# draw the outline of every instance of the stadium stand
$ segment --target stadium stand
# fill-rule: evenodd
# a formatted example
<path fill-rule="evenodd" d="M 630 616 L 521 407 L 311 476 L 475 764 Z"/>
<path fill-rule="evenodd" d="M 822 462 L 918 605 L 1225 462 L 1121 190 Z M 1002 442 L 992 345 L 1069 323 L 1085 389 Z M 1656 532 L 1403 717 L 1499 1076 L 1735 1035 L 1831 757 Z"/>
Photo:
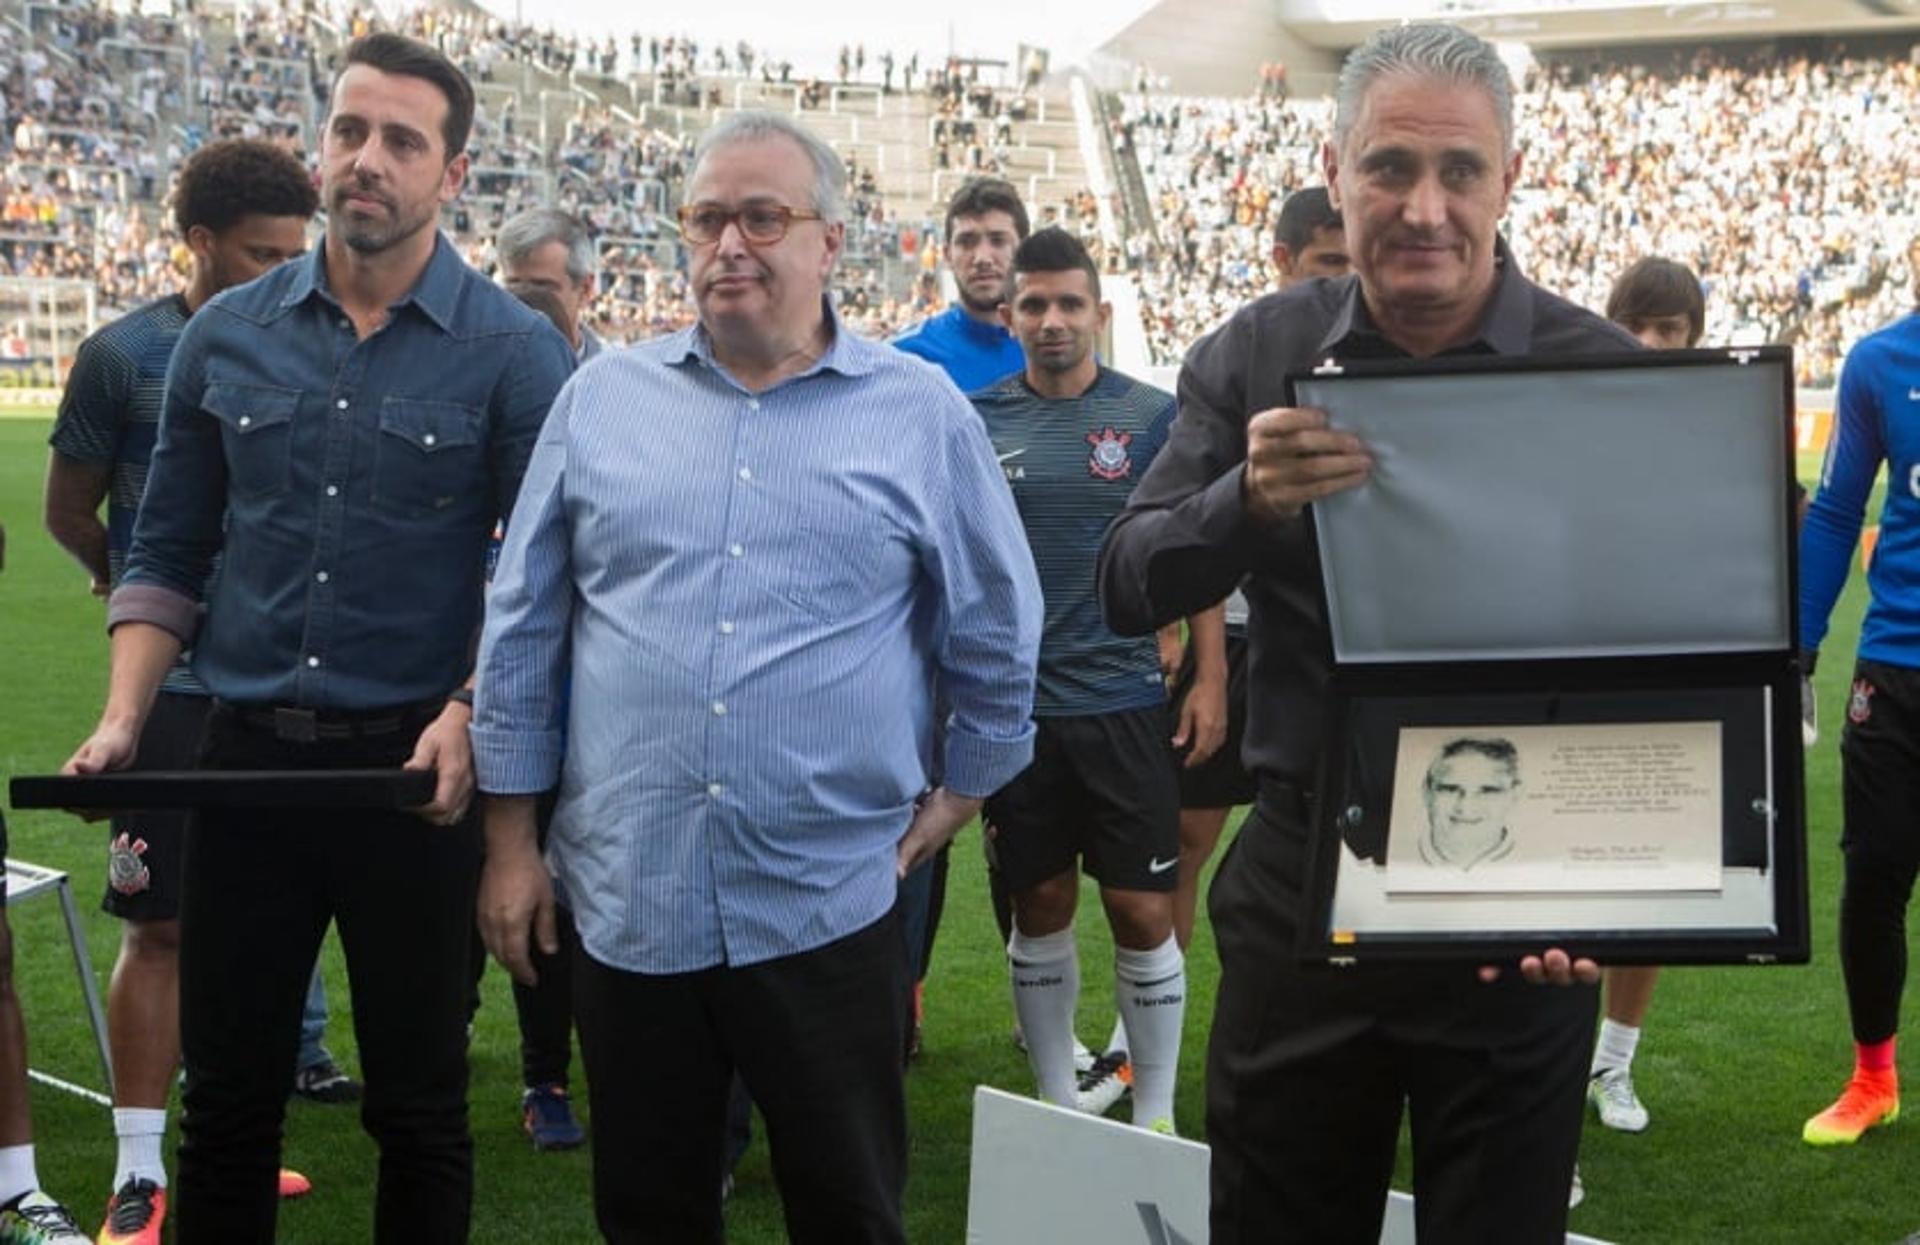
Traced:
<path fill-rule="evenodd" d="M 1567 64 L 1538 68 L 1525 83 L 1516 110 L 1525 164 L 1505 232 L 1533 278 L 1585 305 L 1600 306 L 1613 277 L 1641 254 L 1667 254 L 1701 271 L 1709 290 L 1708 344 L 1794 343 L 1803 385 L 1830 385 L 1847 344 L 1911 305 L 1913 276 L 1903 250 L 1916 225 L 1911 150 L 1895 138 L 1920 98 L 1920 70 L 1908 59 L 1857 57 L 1733 61 L 1702 50 L 1674 73 L 1616 64 L 1577 72 Z M 1112 132 L 1117 159 L 1138 163 L 1151 220 L 1130 242 L 1155 363 L 1176 363 L 1189 342 L 1267 286 L 1272 217 L 1289 191 L 1320 181 L 1318 151 L 1332 124 L 1325 99 L 1283 101 L 1271 91 L 1233 100 L 1127 94 Z"/>
<path fill-rule="evenodd" d="M 695 138 L 709 124 L 741 107 L 794 110 L 848 160 L 851 216 L 839 298 L 858 331 L 885 336 L 941 307 L 940 204 L 967 175 L 1006 175 L 1028 196 L 1037 226 L 1060 222 L 1080 233 L 1106 269 L 1132 269 L 1150 363 L 1175 364 L 1193 339 L 1267 286 L 1272 215 L 1289 191 L 1320 180 L 1317 151 L 1331 123 L 1328 100 L 1277 89 L 1271 73 L 1241 99 L 1155 95 L 1144 68 L 1128 92 L 1094 98 L 1097 125 L 1080 130 L 1067 86 L 1024 71 L 1010 86 L 979 62 L 928 64 L 855 45 L 804 73 L 770 49 L 657 36 L 581 39 L 502 21 L 472 7 L 434 7 L 401 14 L 398 28 L 439 45 L 470 71 L 479 93 L 470 188 L 442 222 L 471 261 L 491 271 L 493 230 L 521 207 L 550 203 L 585 219 L 598 240 L 604 275 L 586 322 L 606 339 L 623 342 L 686 324 L 689 314 L 674 216 Z M 1590 306 L 1638 254 L 1666 253 L 1700 270 L 1709 286 L 1707 343 L 1793 342 L 1804 385 L 1830 385 L 1849 342 L 1894 316 L 1913 296 L 1905 243 L 1917 225 L 1912 159 L 1893 137 L 1920 100 L 1920 68 L 1897 56 L 1732 58 L 1701 50 L 1675 65 L 1546 63 L 1529 74 L 1517 107 L 1527 164 L 1506 232 L 1534 278 Z M 178 18 L 130 17 L 101 6 L 28 0 L 0 11 L 0 258 L 11 276 L 93 282 L 107 312 L 173 289 L 179 253 L 162 211 L 171 168 L 199 143 L 228 134 L 270 138 L 310 155 L 337 49 L 383 21 L 372 7 L 328 0 L 201 8 Z M 1112 193 L 1096 196 L 1095 163 L 1111 170 Z"/>

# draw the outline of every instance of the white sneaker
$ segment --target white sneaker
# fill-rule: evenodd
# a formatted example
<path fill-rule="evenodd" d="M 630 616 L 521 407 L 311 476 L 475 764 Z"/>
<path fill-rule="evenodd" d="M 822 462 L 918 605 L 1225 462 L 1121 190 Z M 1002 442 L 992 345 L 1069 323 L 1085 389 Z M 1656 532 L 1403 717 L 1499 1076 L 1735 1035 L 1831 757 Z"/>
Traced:
<path fill-rule="evenodd" d="M 90 1238 L 83 1233 L 67 1210 L 43 1191 L 31 1190 L 0 1209 L 0 1241 L 25 1245 L 91 1245 Z"/>
<path fill-rule="evenodd" d="M 1076 1105 L 1081 1112 L 1095 1116 L 1103 1115 L 1129 1092 L 1131 1080 L 1131 1068 L 1125 1052 L 1115 1051 L 1097 1058 L 1090 1067 L 1083 1071 L 1078 1079 Z"/>
<path fill-rule="evenodd" d="M 1577 1162 L 1572 1175 L 1569 1192 L 1568 1203 L 1569 1210 L 1578 1207 L 1584 1199 L 1584 1188 Z"/>
<path fill-rule="evenodd" d="M 1607 1068 L 1595 1073 L 1588 1079 L 1587 1100 L 1594 1106 L 1601 1124 L 1611 1129 L 1631 1133 L 1643 1132 L 1649 1125 L 1649 1114 L 1636 1095 L 1629 1070 L 1624 1068 Z"/>

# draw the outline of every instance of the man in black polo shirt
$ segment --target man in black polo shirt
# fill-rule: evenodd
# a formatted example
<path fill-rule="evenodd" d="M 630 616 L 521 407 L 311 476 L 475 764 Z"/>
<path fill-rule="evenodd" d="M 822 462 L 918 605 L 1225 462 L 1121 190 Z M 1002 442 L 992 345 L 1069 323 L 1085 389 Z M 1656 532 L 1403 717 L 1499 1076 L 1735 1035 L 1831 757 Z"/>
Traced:
<path fill-rule="evenodd" d="M 1307 283 L 1253 302 L 1190 351 L 1179 382 L 1180 414 L 1171 438 L 1109 534 L 1100 565 L 1103 603 L 1115 629 L 1140 633 L 1219 600 L 1243 577 L 1250 606 L 1251 698 L 1246 754 L 1260 793 L 1209 897 L 1222 968 L 1208 1057 L 1208 1136 L 1213 1152 L 1212 1241 L 1376 1241 L 1403 1109 L 1412 1104 L 1416 1215 L 1423 1240 L 1533 1242 L 1562 1239 L 1578 1135 L 1599 968 L 1554 949 L 1522 961 L 1518 975 L 1465 966 L 1302 968 L 1295 945 L 1328 658 L 1323 594 L 1301 510 L 1308 502 L 1364 482 L 1372 465 L 1363 444 L 1327 428 L 1324 413 L 1284 407 L 1284 378 L 1321 360 L 1472 353 L 1568 354 L 1633 348 L 1625 332 L 1527 282 L 1496 234 L 1520 165 L 1512 140 L 1510 78 L 1491 46 L 1455 27 L 1416 24 L 1379 32 L 1349 58 L 1340 79 L 1335 130 L 1323 163 L 1358 277 Z M 1578 987 L 1540 990 L 1531 981 Z"/>
<path fill-rule="evenodd" d="M 131 760 L 163 674 L 188 641 L 195 673 L 217 699 L 204 759 L 211 770 L 418 768 L 438 771 L 434 800 L 413 812 L 206 809 L 189 833 L 181 917 L 181 1032 L 187 1075 L 177 1178 L 177 1241 L 229 1245 L 273 1240 L 280 1128 L 309 971 L 328 920 L 336 921 L 347 961 L 366 1084 L 363 1119 L 382 1152 L 373 1226 L 376 1241 L 466 1241 L 473 1164 L 465 1101 L 468 970 L 480 858 L 468 737 L 470 676 L 489 535 L 511 505 L 548 406 L 574 365 L 570 347 L 546 321 L 468 267 L 435 228 L 441 206 L 462 190 L 474 95 L 464 75 L 438 51 L 399 36 L 375 33 L 346 48 L 321 148 L 327 235 L 310 257 L 210 299 L 184 328 L 172 356 L 159 436 L 126 570 L 109 603 L 113 677 L 100 725 L 67 765 L 73 773 L 121 768 Z M 201 620 L 199 599 L 215 554 L 224 559 Z"/>

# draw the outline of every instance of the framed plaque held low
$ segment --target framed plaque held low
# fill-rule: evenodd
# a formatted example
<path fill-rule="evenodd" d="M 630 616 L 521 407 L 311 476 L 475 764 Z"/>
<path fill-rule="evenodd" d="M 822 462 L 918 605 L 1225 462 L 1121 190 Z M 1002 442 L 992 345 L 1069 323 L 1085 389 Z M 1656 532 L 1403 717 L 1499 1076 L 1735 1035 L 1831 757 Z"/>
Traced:
<path fill-rule="evenodd" d="M 1301 953 L 1330 963 L 1443 958 L 1498 962 L 1556 947 L 1606 963 L 1804 962 L 1809 957 L 1798 647 L 1792 365 L 1787 348 L 1534 359 L 1459 358 L 1331 364 L 1288 378 L 1295 405 L 1319 408 L 1366 444 L 1375 466 L 1364 485 L 1313 504 L 1309 515 L 1326 594 L 1332 664 Z"/>

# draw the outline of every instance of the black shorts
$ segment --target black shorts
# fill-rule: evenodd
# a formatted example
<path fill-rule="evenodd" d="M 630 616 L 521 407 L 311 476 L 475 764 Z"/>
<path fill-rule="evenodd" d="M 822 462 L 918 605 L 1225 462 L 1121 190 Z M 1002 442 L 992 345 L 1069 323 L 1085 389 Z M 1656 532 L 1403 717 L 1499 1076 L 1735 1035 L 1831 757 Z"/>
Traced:
<path fill-rule="evenodd" d="M 1181 809 L 1223 809 L 1254 802 L 1257 784 L 1244 767 L 1241 753 L 1248 711 L 1247 662 L 1248 645 L 1244 635 L 1228 631 L 1225 647 L 1228 670 L 1227 702 L 1228 720 L 1226 736 L 1219 749 L 1199 767 L 1178 769 L 1180 804 Z M 1188 643 L 1173 689 L 1174 720 L 1192 684 L 1196 669 L 1193 646 Z"/>
<path fill-rule="evenodd" d="M 126 921 L 141 922 L 172 920 L 178 917 L 184 840 L 193 814 L 186 809 L 126 811 L 112 816 L 103 910 Z M 160 692 L 143 730 L 132 768 L 138 770 L 182 770 L 199 768 L 212 701 L 210 697 Z"/>
<path fill-rule="evenodd" d="M 1178 787 L 1171 750 L 1168 710 L 1163 706 L 1105 714 L 1038 718 L 1033 761 L 1011 784 L 985 802 L 983 818 L 989 847 L 1010 891 L 1016 894 L 1071 869 L 1078 859 L 1104 887 L 1169 893 L 1176 885 L 1178 869 Z"/>
<path fill-rule="evenodd" d="M 1861 659 L 1856 664 L 1841 739 L 1844 818 L 1841 847 L 1850 854 L 1863 854 L 1892 866 L 1909 869 L 1920 863 L 1920 670 Z"/>

